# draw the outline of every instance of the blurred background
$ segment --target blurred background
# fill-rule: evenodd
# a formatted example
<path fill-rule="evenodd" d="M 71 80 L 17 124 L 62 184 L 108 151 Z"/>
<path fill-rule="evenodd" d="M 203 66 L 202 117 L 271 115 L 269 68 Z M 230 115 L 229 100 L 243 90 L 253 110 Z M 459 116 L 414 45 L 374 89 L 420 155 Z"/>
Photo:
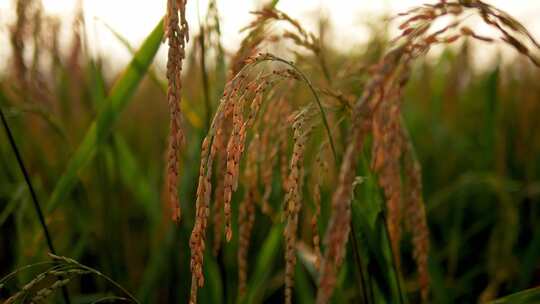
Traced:
<path fill-rule="evenodd" d="M 0 0 L 0 101 L 42 203 L 58 252 L 91 266 L 112 277 L 144 303 L 174 303 L 189 298 L 189 236 L 192 227 L 200 148 L 208 121 L 204 90 L 209 90 L 211 108 L 215 109 L 225 84 L 228 65 L 245 34 L 238 31 L 254 20 L 250 12 L 264 6 L 260 1 L 216 1 L 220 33 L 210 15 L 208 1 L 187 1 L 191 37 L 185 61 L 183 103 L 188 143 L 182 155 L 182 178 L 180 188 L 184 218 L 179 227 L 171 225 L 162 203 L 163 175 L 169 116 L 166 101 L 165 65 L 167 48 L 163 43 L 151 67 L 118 117 L 111 134 L 96 150 L 95 156 L 79 174 L 72 191 L 54 209 L 46 204 L 57 182 L 85 134 L 136 51 L 158 23 L 165 11 L 166 1 L 120 0 Z M 508 47 L 464 41 L 450 48 L 440 48 L 416 63 L 404 99 L 404 116 L 423 168 L 425 201 L 431 235 L 430 270 L 433 303 L 479 303 L 540 285 L 540 70 Z M 336 75 L 335 87 L 354 100 L 360 96 L 368 75 L 368 67 L 379 60 L 398 28 L 386 18 L 425 1 L 356 1 L 352 0 L 316 1 L 281 0 L 276 6 L 321 38 L 332 76 Z M 27 189 L 3 130 L 0 134 L 0 277 L 21 266 L 45 260 L 47 250 Z M 249 259 L 250 275 L 263 273 L 266 284 L 257 284 L 258 302 L 279 303 L 283 297 L 283 265 L 281 239 L 272 247 L 274 223 L 258 211 Z M 205 259 L 208 282 L 200 292 L 200 303 L 236 303 L 236 255 L 237 239 L 223 247 L 215 259 L 210 255 Z M 489 2 L 523 22 L 536 39 L 540 39 L 540 1 L 514 1 L 494 0 Z M 106 283 L 90 276 L 70 285 L 76 303 L 85 303 L 112 290 Z M 315 291 L 316 278 L 310 276 L 306 266 L 299 266 L 296 301 L 309 304 Z M 321 72 L 309 64 L 311 56 L 303 53 L 298 63 L 316 83 L 324 83 Z M 402 251 L 404 273 L 413 272 L 410 243 L 406 238 Z M 342 300 L 356 304 L 353 280 L 344 282 Z M 405 280 L 404 290 L 410 294 L 410 303 L 419 301 L 414 280 Z M 22 272 L 10 287 L 19 286 L 33 278 L 37 272 Z M 258 257 L 266 249 L 270 264 L 261 263 Z M 27 2 L 25 13 L 17 13 L 17 2 Z M 18 26 L 24 46 L 12 38 Z M 328 198 L 334 189 L 326 185 L 321 196 Z M 329 206 L 322 213 L 322 223 L 328 220 Z M 278 209 L 281 201 L 277 193 L 272 204 Z M 199 37 L 201 27 L 208 31 L 202 41 Z M 297 98 L 306 98 L 307 92 L 300 91 Z M 204 76 L 209 82 L 209 88 L 204 89 Z M 201 40 L 209 53 L 201 51 Z M 490 30 L 479 26 L 477 33 Z M 0 289 L 0 301 L 7 294 Z M 278 50 L 287 54 L 287 46 Z M 208 59 L 203 67 L 201 57 Z"/>
<path fill-rule="evenodd" d="M 130 54 L 109 29 L 113 28 L 134 46 L 139 46 L 148 33 L 162 16 L 166 6 L 166 1 L 96 0 L 42 0 L 43 11 L 48 15 L 62 20 L 60 44 L 65 47 L 69 42 L 69 35 L 72 22 L 78 7 L 82 7 L 87 29 L 88 49 L 92 56 L 105 55 L 110 58 L 114 69 L 118 69 L 129 62 Z M 334 1 L 316 0 L 312 1 L 280 1 L 276 7 L 300 21 L 305 28 L 311 31 L 316 31 L 319 17 L 328 19 L 328 42 L 335 46 L 337 50 L 346 52 L 359 47 L 369 41 L 370 32 L 367 23 L 380 20 L 384 17 L 392 16 L 416 5 L 430 2 L 418 0 L 393 0 L 371 1 L 339 0 Z M 225 1 L 217 3 L 221 21 L 222 41 L 225 48 L 230 51 L 234 51 L 244 35 L 238 31 L 252 20 L 251 12 L 262 7 L 262 2 L 257 0 L 240 0 L 233 3 Z M 536 36 L 540 36 L 540 2 L 525 0 L 516 1 L 494 0 L 488 2 L 509 13 L 520 21 Z M 15 2 L 11 0 L 3 0 L 0 4 L 0 43 L 5 46 L 9 42 L 8 27 L 16 18 Z M 190 0 L 187 15 L 193 36 L 198 30 L 198 25 L 207 12 L 208 0 Z M 0 64 L 5 67 L 10 49 L 4 46 L 0 51 Z M 165 50 L 161 50 L 157 60 L 158 64 L 163 65 L 165 61 Z M 477 33 L 487 30 L 486 26 Z M 392 33 L 398 33 L 394 26 Z"/>

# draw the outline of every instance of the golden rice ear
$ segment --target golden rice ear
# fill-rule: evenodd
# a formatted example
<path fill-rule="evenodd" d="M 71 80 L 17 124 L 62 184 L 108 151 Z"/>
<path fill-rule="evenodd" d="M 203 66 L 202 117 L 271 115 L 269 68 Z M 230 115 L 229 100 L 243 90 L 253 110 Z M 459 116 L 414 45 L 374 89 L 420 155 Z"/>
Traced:
<path fill-rule="evenodd" d="M 287 168 L 286 158 L 281 156 L 286 154 L 286 149 L 283 149 L 284 142 L 286 145 L 288 129 L 287 124 L 282 124 L 280 120 L 290 112 L 290 107 L 289 102 L 282 96 L 274 101 L 275 105 L 267 108 L 261 120 L 260 125 L 263 129 L 261 133 L 262 156 L 263 158 L 260 164 L 261 176 L 261 182 L 264 187 L 264 189 L 260 204 L 261 212 L 270 218 L 274 218 L 276 214 L 274 209 L 269 202 L 273 188 L 272 182 L 274 171 L 277 165 L 281 169 L 281 165 L 285 165 L 285 175 Z M 280 163 L 283 158 L 285 161 Z"/>
<path fill-rule="evenodd" d="M 170 115 L 170 129 L 168 150 L 167 157 L 167 179 L 168 197 L 171 210 L 172 221 L 179 222 L 181 217 L 180 205 L 178 192 L 179 168 L 179 153 L 183 144 L 184 136 L 182 129 L 182 116 L 180 106 L 182 85 L 181 78 L 182 66 L 185 55 L 185 43 L 189 40 L 188 26 L 185 17 L 185 6 L 187 1 L 168 0 L 167 5 L 167 12 L 165 20 L 166 37 L 169 45 L 167 65 L 167 78 L 168 82 L 167 95 L 167 99 Z"/>
<path fill-rule="evenodd" d="M 215 201 L 212 208 L 214 233 L 213 238 L 213 251 L 214 257 L 218 255 L 221 245 L 223 233 L 224 216 L 223 212 L 224 184 L 224 179 L 218 179 L 217 181 L 215 193 Z M 217 161 L 217 172 L 225 172 L 226 166 L 226 151 L 225 142 L 230 134 L 226 133 L 223 129 L 219 129 L 216 133 L 215 139 L 215 143 L 216 154 L 218 158 Z M 229 121 L 227 120 L 223 123 L 228 125 Z"/>
<path fill-rule="evenodd" d="M 260 195 L 258 189 L 259 180 L 257 168 L 259 155 L 261 147 L 260 137 L 256 134 L 250 143 L 248 149 L 246 166 L 244 172 L 244 183 L 246 190 L 244 197 L 239 206 L 238 224 L 239 226 L 239 245 L 237 257 L 238 265 L 238 295 L 243 296 L 246 291 L 248 267 L 248 257 L 251 233 L 255 220 L 255 211 L 256 201 L 260 199 Z"/>
<path fill-rule="evenodd" d="M 427 224 L 427 217 L 423 198 L 422 187 L 422 178 L 421 167 L 415 155 L 413 144 L 406 129 L 402 127 L 401 132 L 404 142 L 404 168 L 406 181 L 405 210 L 405 228 L 412 234 L 413 250 L 413 256 L 417 265 L 418 271 L 418 278 L 422 300 L 425 304 L 428 300 L 429 290 L 428 255 L 429 257 L 429 230 Z"/>
<path fill-rule="evenodd" d="M 322 258 L 322 254 L 321 252 L 320 245 L 319 220 L 320 215 L 321 211 L 321 188 L 323 172 L 327 169 L 327 165 L 325 163 L 322 159 L 325 148 L 326 145 L 323 145 L 317 155 L 315 162 L 315 173 L 313 176 L 314 180 L 313 193 L 313 197 L 314 209 L 311 221 L 312 240 L 313 250 L 315 254 L 315 269 L 319 272 Z"/>
<path fill-rule="evenodd" d="M 226 171 L 224 179 L 224 203 L 225 229 L 226 241 L 232 240 L 232 209 L 231 205 L 232 195 L 237 189 L 240 169 L 240 160 L 241 156 L 244 151 L 247 133 L 252 127 L 261 107 L 263 100 L 263 96 L 266 92 L 273 84 L 269 79 L 276 74 L 271 73 L 266 75 L 259 76 L 253 81 L 249 83 L 243 88 L 243 92 L 237 99 L 233 100 L 233 129 L 227 145 L 227 160 Z M 244 119 L 244 107 L 247 102 L 247 96 L 252 96 L 249 106 L 250 110 L 247 117 Z"/>
<path fill-rule="evenodd" d="M 294 277 L 296 261 L 296 249 L 298 225 L 298 220 L 302 205 L 302 188 L 304 176 L 304 161 L 306 146 L 309 136 L 314 126 L 313 116 L 317 114 L 315 107 L 309 106 L 300 112 L 295 119 L 293 125 L 293 142 L 294 142 L 292 155 L 290 163 L 290 171 L 288 179 L 288 187 L 284 202 L 286 223 L 284 232 L 285 238 L 285 259 L 286 263 L 285 274 L 285 303 L 288 304 L 292 303 L 292 294 L 294 282 Z"/>
<path fill-rule="evenodd" d="M 399 244 L 401 237 L 402 204 L 401 169 L 400 162 L 402 151 L 401 135 L 400 130 L 401 117 L 399 96 L 389 96 L 376 110 L 373 120 L 373 169 L 378 175 L 379 184 L 385 194 L 387 210 L 387 223 L 389 235 L 392 247 L 393 257 L 398 269 L 400 264 Z"/>
<path fill-rule="evenodd" d="M 190 238 L 192 282 L 191 287 L 190 303 L 196 303 L 198 289 L 204 285 L 204 276 L 203 272 L 204 252 L 206 245 L 206 237 L 212 189 L 211 183 L 213 164 L 217 154 L 226 155 L 226 172 L 223 187 L 223 201 L 226 226 L 226 237 L 229 241 L 232 237 L 232 227 L 230 222 L 232 217 L 231 206 L 232 193 L 235 189 L 234 185 L 235 175 L 239 173 L 239 164 L 241 155 L 244 149 L 247 131 L 251 128 L 262 103 L 262 98 L 258 98 L 273 84 L 266 79 L 273 74 L 258 78 L 248 83 L 246 74 L 241 72 L 228 82 L 218 109 L 209 131 L 202 145 L 199 179 L 196 197 L 196 212 L 195 223 Z M 228 140 L 227 147 L 224 151 L 223 147 L 225 128 L 229 126 L 225 121 L 232 116 L 233 129 Z M 245 120 L 243 114 L 245 103 L 251 102 L 251 112 Z"/>
<path fill-rule="evenodd" d="M 190 303 L 197 303 L 197 290 L 204 285 L 203 265 L 205 245 L 207 221 L 209 214 L 209 205 L 211 190 L 211 185 L 210 181 L 211 177 L 212 160 L 214 156 L 210 137 L 207 136 L 203 142 L 201 156 L 201 162 L 199 180 L 197 191 L 196 210 L 195 224 L 190 237 L 191 261 L 190 265 L 192 276 L 191 286 Z"/>
<path fill-rule="evenodd" d="M 232 239 L 232 228 L 231 223 L 232 213 L 231 202 L 234 185 L 237 177 L 240 158 L 240 130 L 243 123 L 243 117 L 242 113 L 243 109 L 243 105 L 245 101 L 244 97 L 241 97 L 234 102 L 233 119 L 233 130 L 227 146 L 227 151 L 226 174 L 224 178 L 224 199 L 225 231 L 227 243 Z"/>

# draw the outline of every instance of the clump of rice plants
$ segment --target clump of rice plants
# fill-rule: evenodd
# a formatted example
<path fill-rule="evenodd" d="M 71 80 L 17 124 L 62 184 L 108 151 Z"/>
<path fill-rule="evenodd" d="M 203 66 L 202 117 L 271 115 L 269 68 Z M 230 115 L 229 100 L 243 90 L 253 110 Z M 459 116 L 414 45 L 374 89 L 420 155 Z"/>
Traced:
<path fill-rule="evenodd" d="M 428 301 L 429 279 L 427 261 L 429 247 L 427 222 L 422 201 L 421 169 L 414 155 L 414 150 L 403 124 L 400 111 L 402 90 L 406 85 L 412 61 L 428 52 L 431 45 L 452 43 L 463 37 L 470 37 L 486 42 L 494 42 L 495 38 L 478 36 L 468 27 L 461 25 L 462 17 L 470 11 L 481 16 L 483 21 L 499 30 L 503 40 L 531 59 L 533 63 L 538 64 L 537 58 L 517 37 L 539 45 L 519 22 L 481 1 L 468 3 L 462 2 L 444 2 L 414 9 L 399 16 L 407 19 L 401 25 L 402 35 L 393 41 L 391 49 L 373 69 L 371 79 L 365 86 L 363 96 L 353 107 L 349 136 L 345 144 L 341 170 L 332 201 L 333 211 L 325 240 L 326 250 L 322 263 L 317 296 L 317 303 L 327 303 L 335 287 L 338 272 L 343 261 L 350 228 L 350 206 L 358 156 L 357 151 L 361 150 L 366 137 L 371 135 L 373 140 L 373 163 L 371 167 L 377 175 L 387 203 L 387 226 L 395 263 L 399 266 L 399 243 L 401 235 L 402 208 L 405 212 L 407 227 L 413 234 L 414 256 L 418 266 L 419 284 L 423 301 Z M 238 186 L 240 156 L 245 147 L 246 133 L 260 109 L 262 98 L 260 94 L 267 83 L 263 75 L 247 84 L 242 84 L 247 77 L 244 72 L 251 64 L 277 59 L 271 54 L 261 54 L 249 58 L 228 86 L 216 114 L 217 126 L 230 114 L 233 126 L 226 152 L 225 198 L 226 232 L 227 240 L 231 240 L 230 205 L 232 193 Z M 290 172 L 287 179 L 285 200 L 283 206 L 286 220 L 285 233 L 286 242 L 285 303 L 291 303 L 296 259 L 296 239 L 299 213 L 302 205 L 301 191 L 304 175 L 304 152 L 313 124 L 305 119 L 305 109 L 299 113 L 292 127 L 294 131 L 293 140 L 294 144 L 290 160 Z M 201 288 L 201 265 L 205 231 L 211 187 L 210 178 L 214 146 L 209 147 L 217 130 L 212 129 L 203 144 L 203 153 L 197 203 L 198 207 L 197 218 L 202 217 L 200 226 L 196 225 L 192 235 L 197 237 L 196 260 L 192 261 L 198 281 Z M 287 32 L 283 36 L 290 38 L 297 44 L 312 50 L 315 56 L 321 56 L 315 36 L 308 34 L 299 24 L 284 13 L 269 9 L 255 13 L 259 16 L 249 27 L 259 30 L 263 23 L 272 20 L 283 20 L 292 24 L 298 34 Z M 433 29 L 431 25 L 439 18 L 450 14 L 458 19 L 441 29 Z M 403 202 L 401 167 L 402 156 L 405 160 L 404 168 L 407 184 L 406 191 L 410 193 Z M 289 63 L 293 68 L 289 72 L 295 80 L 307 80 L 299 76 L 293 65 Z M 243 116 L 245 103 L 252 108 L 245 123 Z M 321 106 L 322 118 L 328 131 L 327 118 Z M 327 137 L 336 153 L 330 130 Z M 247 37 L 261 43 L 265 38 L 256 39 L 251 35 Z M 255 46 L 251 45 L 252 50 L 246 53 L 256 52 Z M 241 281 L 245 281 L 243 269 Z M 315 93 L 315 98 L 320 106 L 319 99 Z M 257 82 L 263 82 L 257 88 Z M 307 84 L 312 87 L 308 79 Z"/>

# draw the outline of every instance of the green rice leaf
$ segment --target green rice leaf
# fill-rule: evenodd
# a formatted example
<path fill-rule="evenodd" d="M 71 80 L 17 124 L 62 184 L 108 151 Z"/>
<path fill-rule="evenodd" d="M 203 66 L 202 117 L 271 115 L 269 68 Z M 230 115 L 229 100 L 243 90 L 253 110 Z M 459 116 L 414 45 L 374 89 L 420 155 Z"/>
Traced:
<path fill-rule="evenodd" d="M 515 293 L 495 301 L 490 304 L 517 304 L 540 303 L 540 287 L 519 292 Z"/>
<path fill-rule="evenodd" d="M 76 183 L 78 174 L 89 164 L 94 156 L 97 149 L 104 141 L 120 114 L 125 108 L 140 83 L 159 48 L 163 34 L 163 22 L 159 21 L 158 25 L 146 39 L 120 78 L 116 81 L 109 94 L 102 109 L 88 130 L 83 140 L 70 160 L 65 171 L 57 183 L 54 189 L 47 206 L 49 212 L 53 211 L 69 194 Z"/>
<path fill-rule="evenodd" d="M 279 251 L 282 240 L 283 224 L 276 224 L 272 228 L 261 249 L 252 275 L 248 280 L 247 293 L 243 300 L 239 303 L 259 303 L 263 302 L 263 299 L 265 287 L 265 282 L 268 278 L 274 269 L 273 265 L 275 265 L 275 260 Z"/>

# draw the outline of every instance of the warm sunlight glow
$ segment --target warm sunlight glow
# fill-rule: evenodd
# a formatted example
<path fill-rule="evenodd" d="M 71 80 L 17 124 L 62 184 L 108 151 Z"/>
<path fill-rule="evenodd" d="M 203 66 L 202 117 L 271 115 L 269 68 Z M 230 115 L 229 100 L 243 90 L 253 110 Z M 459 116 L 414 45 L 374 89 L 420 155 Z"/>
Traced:
<path fill-rule="evenodd" d="M 335 43 L 347 42 L 348 47 L 354 47 L 355 43 L 366 41 L 361 26 L 369 18 L 402 11 L 426 0 L 401 0 L 373 1 L 339 0 L 297 1 L 283 0 L 278 3 L 278 8 L 299 19 L 311 30 L 316 30 L 314 22 L 319 14 L 326 15 L 333 23 L 333 39 Z M 145 37 L 162 15 L 165 10 L 166 1 L 120 0 L 85 0 L 84 5 L 87 21 L 95 20 L 96 36 L 99 47 L 108 49 L 117 44 L 100 22 L 104 21 L 134 43 L 138 43 Z M 242 0 L 235 1 L 234 5 L 229 1 L 218 1 L 219 10 L 222 18 L 223 38 L 226 47 L 234 49 L 241 37 L 237 31 L 247 24 L 251 17 L 248 13 L 258 7 L 262 1 L 254 1 Z M 523 21 L 535 35 L 540 36 L 540 20 L 533 17 L 540 16 L 540 1 L 515 1 L 496 0 L 488 2 L 498 6 Z M 192 31 L 196 29 L 198 22 L 197 12 L 204 17 L 207 4 L 206 0 L 197 1 L 189 0 L 188 5 L 188 16 Z M 64 8 L 69 10 L 74 0 L 45 0 L 45 5 L 56 11 L 60 11 Z"/>
<path fill-rule="evenodd" d="M 105 53 L 117 63 L 121 65 L 127 62 L 128 52 L 111 33 L 105 24 L 113 28 L 136 47 L 155 25 L 165 11 L 166 1 L 124 0 L 83 0 L 83 5 L 90 43 L 89 48 L 94 54 Z M 371 19 L 392 13 L 403 11 L 410 7 L 427 0 L 395 0 L 377 1 L 333 0 L 303 1 L 281 0 L 277 7 L 300 21 L 309 29 L 313 31 L 317 30 L 315 23 L 319 15 L 327 16 L 332 23 L 330 42 L 339 47 L 346 45 L 345 50 L 351 49 L 366 41 L 368 32 L 362 25 Z M 223 43 L 227 49 L 234 51 L 242 36 L 238 31 L 252 20 L 249 12 L 260 6 L 263 1 L 240 0 L 236 1 L 218 1 L 218 7 L 222 20 Z M 540 1 L 518 1 L 492 0 L 488 2 L 508 12 L 523 22 L 536 37 L 540 37 L 540 19 L 534 16 L 540 16 Z M 77 1 L 71 0 L 42 0 L 46 11 L 68 21 L 73 14 Z M 208 0 L 189 0 L 188 5 L 188 19 L 192 33 L 197 31 L 198 23 L 198 16 L 205 16 Z M 3 0 L 0 4 L 3 33 L 6 33 L 7 25 L 14 19 L 14 6 L 12 1 Z M 4 45 L 8 42 L 6 35 L 0 35 L 0 42 Z M 0 55 L 8 53 L 10 48 L 0 48 Z"/>

